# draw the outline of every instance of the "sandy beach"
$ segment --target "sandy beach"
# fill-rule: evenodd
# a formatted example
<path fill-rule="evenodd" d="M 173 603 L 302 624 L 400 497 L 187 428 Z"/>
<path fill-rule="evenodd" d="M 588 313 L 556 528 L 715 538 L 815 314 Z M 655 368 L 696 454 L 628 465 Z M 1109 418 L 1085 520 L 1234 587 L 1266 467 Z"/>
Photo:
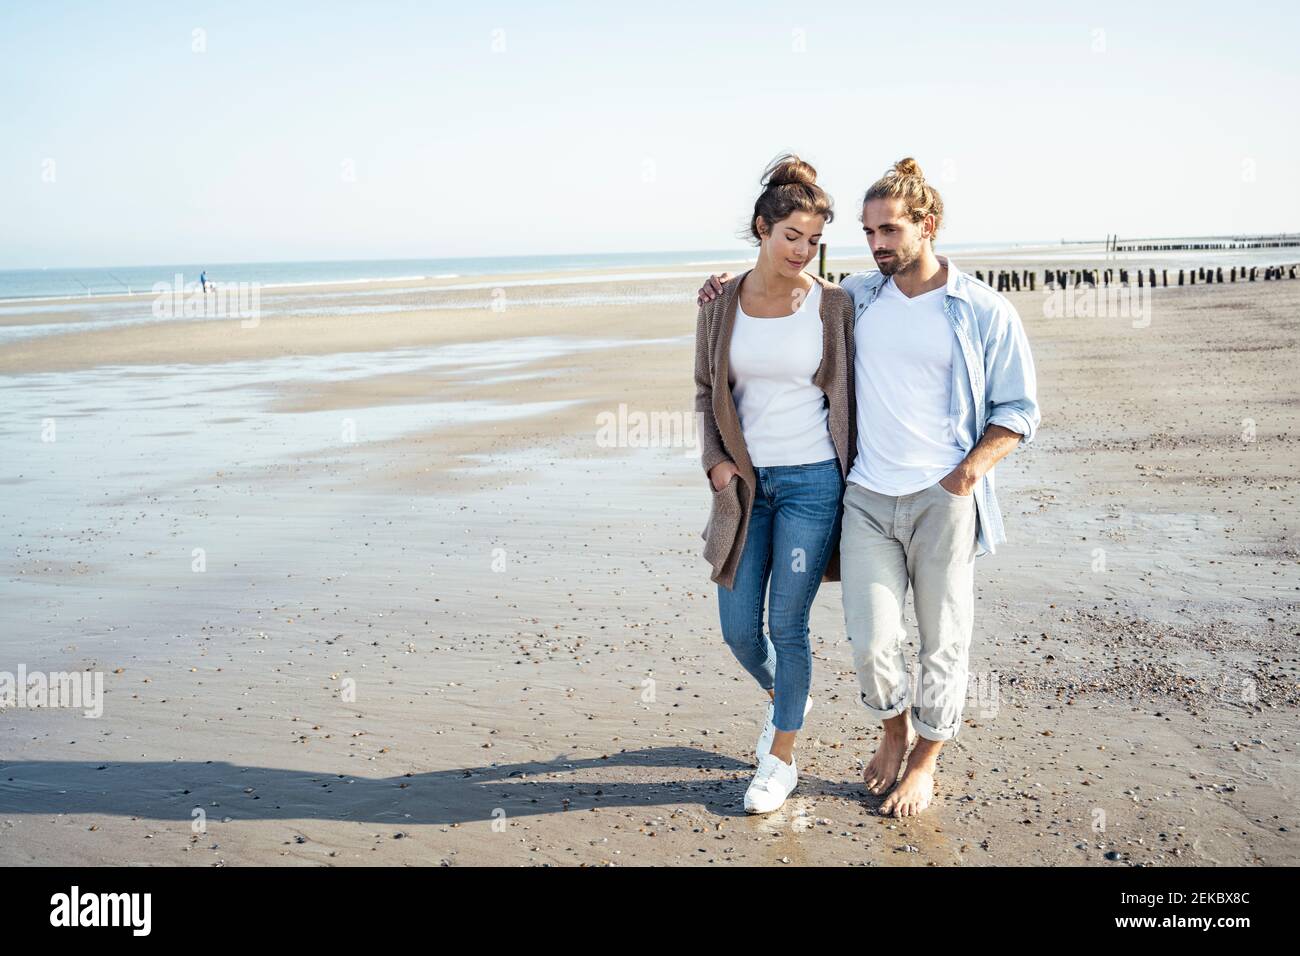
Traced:
<path fill-rule="evenodd" d="M 68 708 L 0 708 L 0 864 L 376 865 L 1295 865 L 1300 863 L 1300 507 L 1299 280 L 1154 289 L 1147 318 L 1049 314 L 1044 291 L 1011 293 L 1035 349 L 1042 431 L 996 469 L 1009 543 L 977 563 L 977 613 L 966 727 L 941 755 L 938 802 L 918 819 L 883 819 L 859 780 L 878 733 L 859 706 L 837 583 L 823 585 L 812 611 L 815 704 L 799 742 L 801 785 L 780 812 L 756 819 L 740 809 L 765 700 L 723 645 L 701 540 L 709 494 L 689 435 L 657 443 L 635 426 L 638 415 L 691 419 L 695 291 L 708 265 L 573 275 L 511 275 L 267 291 L 254 328 L 236 319 L 149 321 L 139 297 L 6 306 L 0 313 L 0 484 L 4 491 L 0 671 L 103 673 L 103 716 Z M 601 422 L 633 422 L 612 442 Z M 953 257 L 968 272 L 990 264 Z"/>

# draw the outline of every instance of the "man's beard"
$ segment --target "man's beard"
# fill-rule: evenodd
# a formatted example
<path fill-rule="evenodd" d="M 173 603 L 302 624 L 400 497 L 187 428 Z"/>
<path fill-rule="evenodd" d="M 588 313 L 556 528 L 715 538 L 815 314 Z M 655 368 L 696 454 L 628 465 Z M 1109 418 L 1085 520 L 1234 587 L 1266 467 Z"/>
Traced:
<path fill-rule="evenodd" d="M 877 265 L 882 275 L 890 276 L 907 269 L 919 258 L 919 246 L 914 249 L 895 249 L 888 260 L 884 263 L 877 259 Z"/>

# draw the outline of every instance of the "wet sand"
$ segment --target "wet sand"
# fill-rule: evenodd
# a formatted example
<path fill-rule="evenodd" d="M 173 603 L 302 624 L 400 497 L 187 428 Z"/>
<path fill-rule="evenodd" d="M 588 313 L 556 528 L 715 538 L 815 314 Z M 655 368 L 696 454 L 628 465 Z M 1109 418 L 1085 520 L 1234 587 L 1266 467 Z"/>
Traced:
<path fill-rule="evenodd" d="M 349 298 L 375 311 L 311 314 L 310 289 L 248 330 L 234 320 L 158 323 L 35 335 L 0 343 L 0 482 L 4 488 L 0 669 L 103 671 L 104 716 L 14 706 L 0 710 L 0 864 L 554 864 L 1149 865 L 1296 864 L 1300 546 L 1296 526 L 1300 281 L 1155 290 L 1148 327 L 1117 318 L 1045 316 L 1042 292 L 1013 294 L 1034 346 L 1044 416 L 1040 436 L 997 468 L 1010 542 L 977 564 L 977 616 L 966 727 L 943 751 L 937 804 L 916 820 L 885 820 L 858 780 L 877 733 L 857 704 L 837 584 L 823 586 L 812 612 L 815 704 L 799 742 L 801 786 L 778 814 L 751 819 L 740 808 L 764 701 L 722 643 L 699 535 L 708 509 L 705 479 L 690 447 L 602 442 L 599 414 L 690 412 L 695 280 L 682 277 L 507 288 L 485 277 L 479 290 L 405 293 L 400 313 L 386 289 Z M 97 321 L 71 310 L 51 324 Z M 492 309 L 492 289 L 508 288 L 503 311 Z M 39 440 L 52 418 L 58 439 Z"/>

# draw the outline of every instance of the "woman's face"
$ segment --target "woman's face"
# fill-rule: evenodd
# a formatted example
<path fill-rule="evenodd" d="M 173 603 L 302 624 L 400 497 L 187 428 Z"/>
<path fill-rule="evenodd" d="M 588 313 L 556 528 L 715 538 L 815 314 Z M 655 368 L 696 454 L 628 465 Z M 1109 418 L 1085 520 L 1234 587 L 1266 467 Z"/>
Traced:
<path fill-rule="evenodd" d="M 778 274 L 794 280 L 805 269 L 817 253 L 825 223 L 823 216 L 801 211 L 796 211 L 776 224 L 762 236 L 760 253 L 767 258 L 768 263 Z M 763 233 L 765 224 L 760 216 L 759 231 Z"/>
<path fill-rule="evenodd" d="M 767 263 L 785 278 L 795 278 L 811 263 L 822 240 L 822 231 L 826 226 L 826 217 L 809 212 L 796 211 L 775 224 L 762 239 L 761 255 L 767 256 Z M 763 217 L 759 215 L 759 233 L 763 232 L 764 225 Z"/>

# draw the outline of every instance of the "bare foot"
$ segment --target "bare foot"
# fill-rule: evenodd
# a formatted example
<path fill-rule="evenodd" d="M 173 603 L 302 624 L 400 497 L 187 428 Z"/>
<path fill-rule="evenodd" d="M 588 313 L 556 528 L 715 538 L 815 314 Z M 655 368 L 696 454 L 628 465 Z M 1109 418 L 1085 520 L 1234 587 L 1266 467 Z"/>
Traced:
<path fill-rule="evenodd" d="M 924 811 L 932 802 L 934 794 L 934 774 L 936 767 L 937 748 L 932 749 L 921 745 L 914 750 L 901 779 L 879 808 L 879 814 L 899 818 L 916 815 Z"/>
<path fill-rule="evenodd" d="M 915 734 L 911 731 L 906 712 L 895 718 L 884 721 L 884 734 L 876 753 L 863 770 L 863 780 L 869 792 L 878 797 L 888 791 L 895 783 L 905 755 L 908 748 L 915 739 Z"/>

